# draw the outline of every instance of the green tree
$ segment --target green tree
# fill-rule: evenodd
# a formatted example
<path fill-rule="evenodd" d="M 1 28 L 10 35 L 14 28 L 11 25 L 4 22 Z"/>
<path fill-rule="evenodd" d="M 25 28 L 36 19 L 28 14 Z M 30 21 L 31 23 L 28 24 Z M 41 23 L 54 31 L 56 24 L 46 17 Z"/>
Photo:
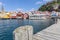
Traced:
<path fill-rule="evenodd" d="M 45 5 L 41 6 L 38 10 L 39 11 L 54 11 L 52 10 L 58 11 L 60 7 L 57 9 L 53 9 L 53 5 L 58 4 L 60 4 L 60 0 L 57 0 L 57 2 L 55 1 L 51 1 L 53 2 L 48 3 Z"/>

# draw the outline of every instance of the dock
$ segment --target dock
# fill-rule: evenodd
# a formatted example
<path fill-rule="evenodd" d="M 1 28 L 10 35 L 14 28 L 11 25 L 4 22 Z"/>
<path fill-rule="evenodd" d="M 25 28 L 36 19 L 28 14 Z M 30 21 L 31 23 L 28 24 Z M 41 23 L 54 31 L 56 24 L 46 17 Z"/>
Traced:
<path fill-rule="evenodd" d="M 57 23 L 56 23 L 45 29 L 33 35 L 34 40 L 60 40 L 60 19 L 58 19 Z"/>
<path fill-rule="evenodd" d="M 33 34 L 33 27 L 31 26 L 25 26 L 15 29 L 15 31 L 13 33 L 15 37 L 13 38 L 16 40 L 60 40 L 60 18 L 59 20 L 58 18 L 57 23 L 54 24 L 43 30 L 35 34 Z"/>

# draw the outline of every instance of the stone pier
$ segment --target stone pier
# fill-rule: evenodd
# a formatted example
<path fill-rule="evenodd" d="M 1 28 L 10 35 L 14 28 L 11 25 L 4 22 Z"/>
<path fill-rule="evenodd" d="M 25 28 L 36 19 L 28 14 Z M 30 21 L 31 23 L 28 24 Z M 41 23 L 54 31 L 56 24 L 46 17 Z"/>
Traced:
<path fill-rule="evenodd" d="M 37 40 L 60 40 L 60 18 L 59 20 L 58 18 L 57 23 L 54 24 L 43 30 L 35 34 L 34 34 L 33 38 Z"/>
<path fill-rule="evenodd" d="M 14 30 L 13 34 L 14 38 L 13 36 L 14 40 L 33 40 L 33 30 L 32 26 L 26 25 L 27 26 L 22 26 Z"/>
<path fill-rule="evenodd" d="M 29 25 L 25 26 L 22 26 L 14 30 L 13 34 L 14 36 L 14 40 L 60 40 L 60 18 L 59 20 L 58 18 L 57 23 L 54 24 L 43 30 L 33 35 L 33 30 L 32 26 L 27 26 Z"/>

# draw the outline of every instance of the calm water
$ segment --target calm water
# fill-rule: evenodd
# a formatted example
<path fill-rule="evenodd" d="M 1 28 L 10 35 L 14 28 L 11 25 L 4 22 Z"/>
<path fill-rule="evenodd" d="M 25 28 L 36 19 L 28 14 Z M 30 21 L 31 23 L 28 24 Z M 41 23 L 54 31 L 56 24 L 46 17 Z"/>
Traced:
<path fill-rule="evenodd" d="M 8 20 L 0 20 L 0 40 L 13 40 L 13 33 L 14 29 L 15 29 L 20 26 L 27 25 L 32 25 L 34 29 L 34 34 L 37 33 L 37 32 L 42 30 L 46 28 L 52 24 L 54 23 L 52 19 L 50 20 L 21 20 L 15 19 L 12 19 Z"/>

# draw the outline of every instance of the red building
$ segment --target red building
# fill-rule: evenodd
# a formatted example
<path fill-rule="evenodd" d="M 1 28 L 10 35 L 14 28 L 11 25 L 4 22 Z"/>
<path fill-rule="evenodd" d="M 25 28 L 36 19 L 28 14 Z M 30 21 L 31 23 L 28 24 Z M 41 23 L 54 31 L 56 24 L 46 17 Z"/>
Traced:
<path fill-rule="evenodd" d="M 10 19 L 11 18 L 17 18 L 16 14 L 17 16 L 16 12 L 15 12 L 11 13 Z"/>
<path fill-rule="evenodd" d="M 21 12 L 18 12 L 17 14 L 17 18 L 23 18 L 24 16 L 25 15 Z"/>
<path fill-rule="evenodd" d="M 29 17 L 29 16 L 26 12 L 24 15 L 24 19 L 28 19 Z"/>

